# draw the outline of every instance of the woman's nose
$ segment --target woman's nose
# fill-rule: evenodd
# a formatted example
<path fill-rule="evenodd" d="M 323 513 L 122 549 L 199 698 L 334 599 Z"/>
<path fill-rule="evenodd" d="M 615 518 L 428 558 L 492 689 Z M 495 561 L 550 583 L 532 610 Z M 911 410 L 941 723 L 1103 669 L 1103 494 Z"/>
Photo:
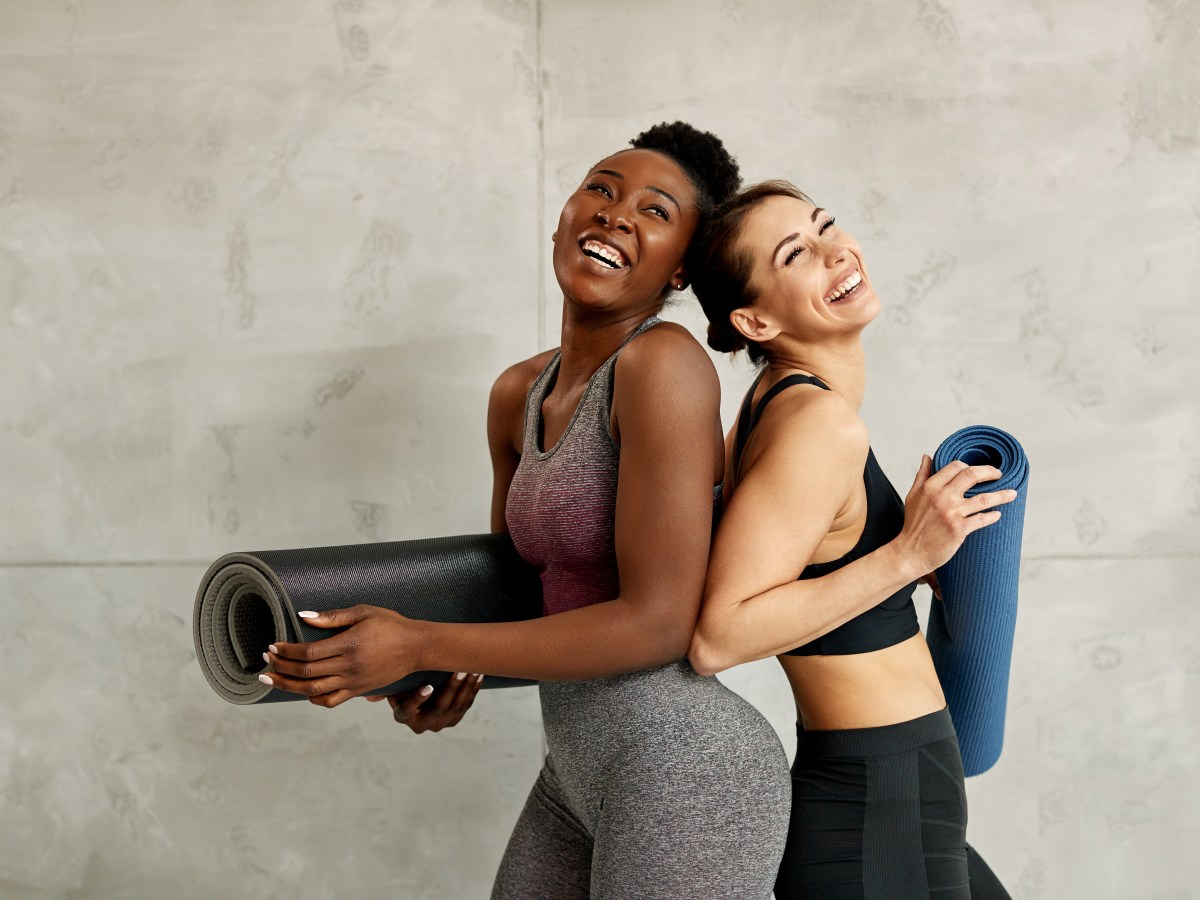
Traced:
<path fill-rule="evenodd" d="M 600 209 L 597 213 L 597 220 L 607 227 L 628 232 L 631 228 L 631 220 L 627 212 L 621 204 L 614 203 Z"/>
<path fill-rule="evenodd" d="M 846 245 L 839 241 L 826 241 L 825 255 L 826 266 L 830 268 L 836 267 L 844 263 L 849 256 L 849 251 Z"/>

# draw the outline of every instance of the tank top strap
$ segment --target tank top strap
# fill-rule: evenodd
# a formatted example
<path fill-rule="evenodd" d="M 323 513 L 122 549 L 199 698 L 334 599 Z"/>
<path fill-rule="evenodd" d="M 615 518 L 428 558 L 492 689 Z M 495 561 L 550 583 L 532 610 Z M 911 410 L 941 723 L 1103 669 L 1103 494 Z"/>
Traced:
<path fill-rule="evenodd" d="M 604 431 L 608 433 L 608 420 L 611 410 L 611 402 L 616 361 L 622 350 L 636 337 L 663 321 L 655 315 L 648 318 L 626 337 L 618 347 L 598 368 L 591 376 L 573 416 L 559 441 L 560 446 L 575 428 L 579 419 L 586 419 L 592 429 L 602 422 Z M 553 449 L 540 450 L 540 440 L 541 406 L 555 381 L 561 361 L 561 349 L 555 351 L 554 355 L 532 384 L 526 400 L 523 436 L 523 455 L 532 451 L 543 454 Z"/>
<path fill-rule="evenodd" d="M 603 378 L 604 386 L 602 393 L 603 406 L 606 412 L 611 411 L 611 400 L 614 383 L 616 362 L 621 352 L 632 340 L 663 321 L 657 315 L 653 315 L 636 328 L 632 333 L 625 338 L 617 349 L 601 366 L 599 371 L 605 371 Z"/>
<path fill-rule="evenodd" d="M 622 350 L 634 339 L 663 321 L 655 314 L 646 320 L 627 336 L 613 353 L 599 368 L 592 378 L 581 401 L 582 413 L 589 414 L 595 427 L 601 430 L 611 439 L 610 423 L 616 364 Z"/>
<path fill-rule="evenodd" d="M 552 357 L 532 384 L 526 398 L 522 444 L 522 455 L 524 456 L 538 449 L 539 443 L 538 431 L 541 405 L 547 392 L 547 387 L 556 375 L 561 358 L 561 350 L 556 350 Z"/>
<path fill-rule="evenodd" d="M 754 428 L 758 423 L 769 402 L 785 389 L 798 384 L 810 384 L 827 391 L 831 390 L 825 383 L 815 376 L 796 374 L 787 376 L 768 389 L 751 411 L 753 396 L 758 385 L 768 372 L 764 369 L 748 390 L 739 415 L 738 426 L 732 461 L 736 472 L 739 468 L 741 455 L 745 444 Z"/>

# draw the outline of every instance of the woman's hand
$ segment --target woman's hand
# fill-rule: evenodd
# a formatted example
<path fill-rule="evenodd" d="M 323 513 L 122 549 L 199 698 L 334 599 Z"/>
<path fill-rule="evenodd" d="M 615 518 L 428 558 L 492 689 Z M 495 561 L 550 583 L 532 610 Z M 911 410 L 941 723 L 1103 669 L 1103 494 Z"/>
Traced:
<path fill-rule="evenodd" d="M 457 725 L 471 706 L 485 677 L 481 674 L 458 673 L 445 681 L 437 691 L 430 685 L 402 694 L 383 696 L 366 696 L 366 700 L 374 702 L 385 698 L 391 707 L 395 721 L 408 726 L 414 733 L 435 732 Z"/>
<path fill-rule="evenodd" d="M 390 684 L 419 669 L 412 649 L 416 644 L 414 622 L 393 611 L 369 605 L 357 605 L 351 608 L 329 610 L 321 613 L 303 612 L 297 613 L 312 627 L 346 629 L 326 639 L 305 643 L 275 643 L 263 656 L 273 670 L 260 676 L 260 680 L 278 689 L 303 694 L 315 705 L 334 707 L 354 697 Z"/>
<path fill-rule="evenodd" d="M 932 460 L 925 454 L 905 502 L 905 523 L 900 535 L 895 539 L 897 548 L 922 573 L 932 573 L 951 558 L 969 534 L 1000 520 L 1001 514 L 995 507 L 1012 502 L 1017 496 L 1017 491 L 1009 489 L 966 497 L 965 493 L 979 483 L 998 479 L 1003 474 L 993 466 L 970 466 L 961 461 L 953 461 L 932 475 Z"/>

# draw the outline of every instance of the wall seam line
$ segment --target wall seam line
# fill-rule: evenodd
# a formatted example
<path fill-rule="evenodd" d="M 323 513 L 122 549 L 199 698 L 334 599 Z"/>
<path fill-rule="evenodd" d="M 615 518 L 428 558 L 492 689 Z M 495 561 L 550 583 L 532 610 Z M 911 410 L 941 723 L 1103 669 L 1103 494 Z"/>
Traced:
<path fill-rule="evenodd" d="M 546 325 L 546 310 L 547 306 L 545 276 L 546 263 L 545 252 L 545 135 L 544 78 L 542 0 L 535 0 L 535 77 L 538 150 L 537 151 L 537 244 L 538 248 L 537 261 L 537 345 L 535 352 L 540 354 L 547 346 Z"/>

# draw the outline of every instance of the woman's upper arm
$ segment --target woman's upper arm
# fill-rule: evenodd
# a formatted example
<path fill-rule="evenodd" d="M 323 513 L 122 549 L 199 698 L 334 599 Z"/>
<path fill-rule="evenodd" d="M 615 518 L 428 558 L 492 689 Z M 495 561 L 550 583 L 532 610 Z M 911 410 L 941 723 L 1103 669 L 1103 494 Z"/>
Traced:
<path fill-rule="evenodd" d="M 541 356 L 510 367 L 497 378 L 490 393 L 487 420 L 487 434 L 493 473 L 493 486 L 490 519 L 491 532 L 506 533 L 505 509 L 509 487 L 520 461 L 525 401 L 530 387 L 537 373 L 536 363 Z"/>
<path fill-rule="evenodd" d="M 719 381 L 709 357 L 689 334 L 679 326 L 660 325 L 629 345 L 620 356 L 614 380 L 613 410 L 619 429 L 621 448 L 615 529 L 615 544 L 622 598 L 662 614 L 665 621 L 684 622 L 689 638 L 703 587 L 711 534 L 713 476 L 716 469 L 714 429 L 719 419 Z"/>
<path fill-rule="evenodd" d="M 755 436 L 767 441 L 751 465 L 745 467 L 722 516 L 713 545 L 705 591 L 705 615 L 719 615 L 723 609 L 797 578 L 828 534 L 861 479 L 868 448 L 867 431 L 853 410 L 836 396 L 821 394 L 809 396 L 778 397 L 777 418 L 769 433 Z"/>

